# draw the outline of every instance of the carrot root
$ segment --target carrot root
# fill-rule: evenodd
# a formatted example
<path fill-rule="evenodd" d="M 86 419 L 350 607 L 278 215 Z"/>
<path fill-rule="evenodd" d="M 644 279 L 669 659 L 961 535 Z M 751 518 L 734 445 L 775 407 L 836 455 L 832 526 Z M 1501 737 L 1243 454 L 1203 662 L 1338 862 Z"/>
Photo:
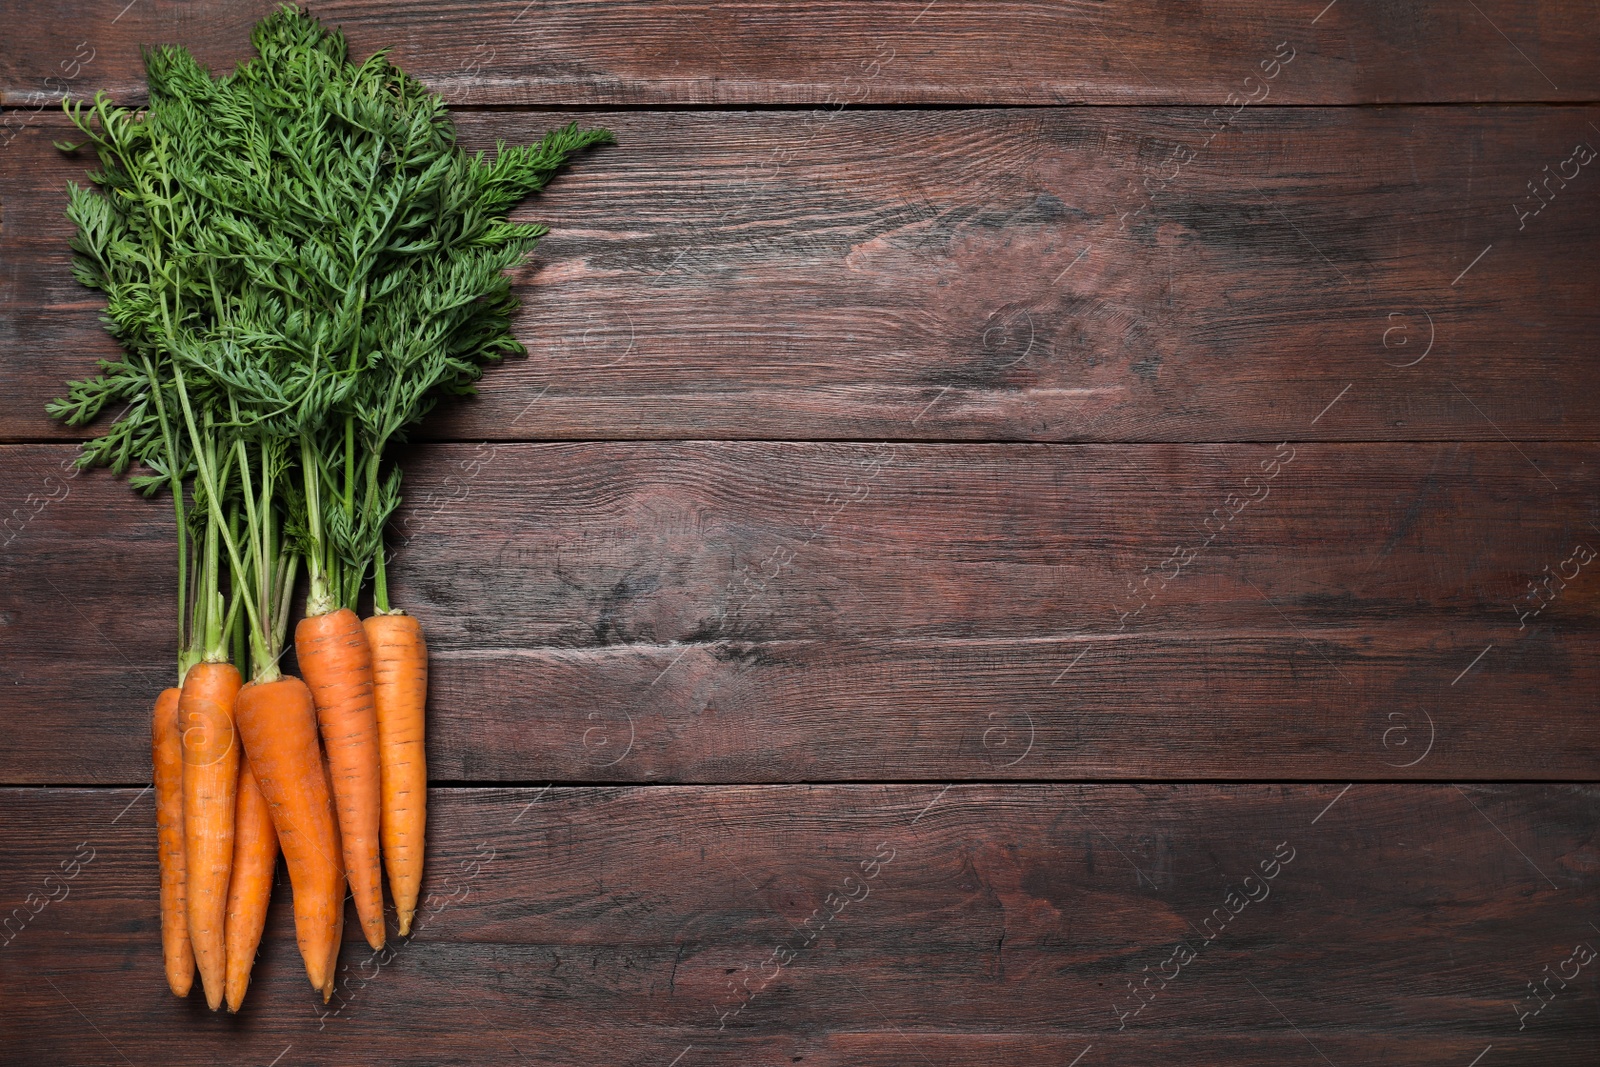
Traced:
<path fill-rule="evenodd" d="M 183 763 L 182 740 L 178 717 L 181 689 L 169 688 L 161 693 L 156 702 L 152 723 L 152 745 L 158 838 L 158 858 L 160 873 L 160 909 L 164 966 L 169 987 L 176 996 L 185 997 L 191 991 L 196 968 L 192 945 L 189 939 L 186 897 L 186 853 L 183 808 Z"/>
<path fill-rule="evenodd" d="M 285 677 L 275 681 L 247 685 L 240 690 L 235 710 L 240 733 L 256 781 L 266 801 L 291 880 L 298 945 L 312 986 L 319 991 L 326 987 L 342 930 L 345 884 L 339 831 L 320 748 L 312 694 L 298 678 Z"/>
<path fill-rule="evenodd" d="M 374 615 L 364 621 L 372 656 L 382 783 L 382 848 L 401 936 L 410 934 L 419 896 L 423 869 L 426 820 L 427 780 L 425 741 L 425 714 L 428 674 L 427 649 L 419 619 L 401 614 Z"/>
<path fill-rule="evenodd" d="M 313 696 L 327 758 L 344 850 L 345 869 L 364 935 L 374 951 L 383 948 L 385 941 L 380 854 L 381 778 L 377 716 L 374 704 L 373 663 L 367 635 L 358 616 L 346 607 L 301 620 L 296 627 L 296 652 L 299 665 Z"/>
<path fill-rule="evenodd" d="M 241 762 L 236 804 L 235 850 L 230 884 L 225 933 L 226 974 L 226 1002 L 231 1013 L 240 1011 L 266 921 L 279 848 L 268 805 L 246 760 Z"/>
<path fill-rule="evenodd" d="M 179 696 L 178 719 L 182 732 L 182 786 L 186 857 L 186 909 L 189 936 L 208 1004 L 214 1011 L 222 1005 L 225 993 L 225 920 L 234 846 L 235 804 L 240 752 L 233 721 L 233 704 L 242 682 L 238 671 L 228 663 L 202 663 L 189 668 Z"/>

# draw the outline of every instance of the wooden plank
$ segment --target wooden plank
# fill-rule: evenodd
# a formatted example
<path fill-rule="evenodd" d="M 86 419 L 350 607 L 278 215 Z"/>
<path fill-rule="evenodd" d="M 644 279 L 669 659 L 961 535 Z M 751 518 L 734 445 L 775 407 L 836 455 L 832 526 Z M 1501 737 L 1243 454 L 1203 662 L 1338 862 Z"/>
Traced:
<path fill-rule="evenodd" d="M 1249 110 L 1206 148 L 1206 112 L 1191 110 L 850 113 L 820 124 L 782 113 L 602 114 L 624 143 L 588 157 L 535 207 L 556 229 L 517 280 L 526 304 L 517 328 L 531 356 L 491 371 L 480 399 L 432 426 L 429 435 L 458 439 L 767 438 L 1083 440 L 1600 439 L 1600 392 L 1579 385 L 1600 370 L 1593 339 L 1600 294 L 1593 272 L 1569 268 L 1600 253 L 1596 170 L 1570 156 L 1577 142 L 1600 144 L 1600 109 Z M 116 350 L 99 325 L 100 301 L 70 278 L 63 187 L 87 165 L 50 147 L 65 131 L 43 121 L 0 156 L 0 180 L 8 190 L 0 253 L 0 376 L 13 385 L 0 400 L 0 436 L 13 440 L 71 436 L 45 418 L 44 403 Z M 470 146 L 531 137 L 566 115 L 466 114 L 461 123 Z M 1548 207 L 1527 188 L 1548 181 Z M 1179 169 L 1172 151 L 1200 153 Z"/>
<path fill-rule="evenodd" d="M 226 1021 L 166 992 L 159 948 L 151 800 L 134 790 L 0 790 L 0 900 L 28 911 L 27 894 L 57 894 L 2 949 L 0 1039 L 15 1062 L 90 1064 L 185 1062 L 333 1064 L 596 1063 L 690 1067 L 708 1063 L 1000 1063 L 1149 1064 L 1183 1051 L 1199 1061 L 1251 1065 L 1302 1063 L 1468 1064 L 1492 1044 L 1496 1064 L 1589 1065 L 1600 1030 L 1593 967 L 1573 963 L 1574 945 L 1600 945 L 1591 923 L 1600 881 L 1594 837 L 1600 794 L 1584 787 L 1403 785 L 942 786 L 923 785 L 435 790 L 430 801 L 429 863 L 420 931 L 381 960 L 347 941 L 337 998 L 324 1010 L 304 983 L 281 883 L 244 1014 Z M 91 854 L 71 881 L 60 866 Z M 1552 975 L 1540 1002 L 1528 988 Z"/>
<path fill-rule="evenodd" d="M 640 0 L 597 4 L 563 0 L 531 6 L 524 0 L 493 0 L 466 9 L 432 0 L 385 4 L 338 0 L 315 6 L 318 16 L 345 29 L 358 56 L 389 46 L 396 61 L 456 103 L 505 105 L 990 104 L 1160 103 L 1223 104 L 1230 93 L 1257 93 L 1256 81 L 1276 55 L 1294 55 L 1293 80 L 1279 89 L 1286 102 L 1322 104 L 1510 100 L 1596 100 L 1600 85 L 1592 58 L 1600 42 L 1588 4 L 1491 0 L 1465 5 L 1426 0 L 1391 9 L 1313 1 L 1265 8 L 1232 0 L 1200 8 L 1144 0 L 1095 8 L 970 0 L 884 0 L 875 4 L 746 2 L 733 7 L 701 2 L 662 7 Z M 263 0 L 196 5 L 167 0 L 89 0 L 66 18 L 40 0 L 12 4 L 9 19 L 26 27 L 0 62 L 0 86 L 5 104 L 32 104 L 34 94 L 104 90 L 135 99 L 144 92 L 138 45 L 181 41 L 207 64 L 222 70 L 248 54 L 249 27 L 273 6 Z"/>
<path fill-rule="evenodd" d="M 407 509 L 396 519 L 393 602 L 425 619 L 434 660 L 430 770 L 437 781 L 732 781 L 1037 778 L 1590 779 L 1600 751 L 1592 694 L 1600 690 L 1600 578 L 1581 559 L 1600 543 L 1592 446 L 1544 444 L 1101 446 L 716 443 L 427 446 L 407 459 Z M 0 756 L 0 782 L 144 782 L 146 722 L 152 695 L 169 681 L 172 571 L 168 504 L 140 501 L 98 471 L 46 492 L 45 475 L 71 454 L 65 445 L 0 449 L 0 501 L 33 514 L 0 556 L 0 714 L 12 729 Z"/>

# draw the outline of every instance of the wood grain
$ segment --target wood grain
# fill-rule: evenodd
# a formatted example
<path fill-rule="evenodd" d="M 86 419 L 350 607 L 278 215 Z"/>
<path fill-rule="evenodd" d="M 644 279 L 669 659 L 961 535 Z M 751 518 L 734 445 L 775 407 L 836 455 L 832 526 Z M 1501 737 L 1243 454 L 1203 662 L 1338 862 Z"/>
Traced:
<path fill-rule="evenodd" d="M 245 1013 L 231 1020 L 170 996 L 161 975 L 151 801 L 136 790 L 0 790 L 0 892 L 8 906 L 64 888 L 0 950 L 0 1038 L 14 1063 L 87 1065 L 131 1062 L 348 1064 L 595 1063 L 690 1067 L 706 1063 L 1066 1063 L 1092 1044 L 1083 1064 L 1145 1065 L 1167 1056 L 1244 1065 L 1320 1062 L 1308 1042 L 1334 1063 L 1467 1064 L 1492 1043 L 1497 1064 L 1588 1065 L 1599 1033 L 1592 965 L 1518 1030 L 1517 1006 L 1534 1005 L 1526 986 L 1600 938 L 1587 923 L 1600 876 L 1596 790 L 1576 787 L 1371 785 L 917 786 L 686 787 L 435 790 L 430 800 L 429 861 L 420 931 L 381 960 L 347 941 L 339 990 L 325 1018 L 296 961 L 285 883 L 279 886 Z M 59 866 L 87 848 L 95 858 L 65 883 Z M 1164 984 L 1181 943 L 1194 957 Z M 1134 983 L 1149 991 L 1137 1016 Z"/>
<path fill-rule="evenodd" d="M 1548 185 L 1548 206 L 1523 218 L 1540 201 L 1526 188 L 1585 140 L 1600 144 L 1600 109 L 1248 109 L 1206 148 L 1205 111 L 1163 109 L 848 113 L 820 123 L 789 114 L 596 114 L 623 142 L 585 158 L 528 211 L 556 228 L 517 279 L 526 305 L 516 326 L 531 355 L 491 371 L 480 398 L 428 427 L 427 436 L 466 439 L 708 438 L 1185 441 L 1317 439 L 1600 439 L 1595 310 L 1600 293 L 1594 272 L 1577 268 L 1600 252 L 1599 161 Z M 8 191 L 0 247 L 1 438 L 71 437 L 44 416 L 44 403 L 117 350 L 99 325 L 100 301 L 70 278 L 63 188 L 88 165 L 50 147 L 65 131 L 43 121 L 0 155 L 0 181 Z M 531 138 L 564 115 L 463 115 L 467 144 Z M 1171 152 L 1200 153 L 1180 169 Z"/>
<path fill-rule="evenodd" d="M 436 781 L 746 781 L 1019 778 L 1592 778 L 1600 743 L 1591 695 L 1599 689 L 1600 576 L 1573 559 L 1574 546 L 1600 544 L 1591 446 L 1542 444 L 1103 446 L 648 443 L 420 446 L 407 460 L 407 502 L 391 533 L 393 602 L 424 619 L 434 659 L 429 767 Z M 144 782 L 147 708 L 171 673 L 171 520 L 165 502 L 143 502 L 99 471 L 44 492 L 46 474 L 73 454 L 67 445 L 0 448 L 0 500 L 34 514 L 0 555 L 0 716 L 13 725 L 0 761 L 0 782 Z M 1530 600 L 1529 583 L 1558 572 L 1572 576 Z"/>
<path fill-rule="evenodd" d="M 1298 52 L 1294 79 L 1282 94 L 1289 102 L 1313 104 L 1595 100 L 1600 92 L 1593 56 L 1599 42 L 1591 6 L 1582 3 L 1491 0 L 1466 5 L 1430 0 L 1393 7 L 1313 2 L 1263 7 L 1234 0 L 1202 7 L 1143 0 L 1117 5 L 1069 5 L 969 0 L 883 0 L 867 5 L 831 2 L 799 5 L 759 0 L 739 4 L 614 2 L 496 0 L 464 8 L 437 0 L 335 0 L 313 7 L 321 19 L 345 29 L 358 56 L 388 46 L 396 62 L 459 105 L 928 104 L 1224 103 L 1229 93 L 1245 94 L 1281 41 Z M 263 0 L 195 5 L 172 0 L 88 0 L 65 18 L 41 0 L 14 0 L 7 19 L 27 28 L 0 59 L 0 86 L 5 104 L 32 104 L 32 94 L 105 90 L 134 99 L 144 92 L 138 45 L 182 41 L 206 64 L 223 70 L 248 54 L 249 27 L 274 5 Z"/>
<path fill-rule="evenodd" d="M 1600 577 L 1591 561 L 1600 535 L 1597 168 L 1573 162 L 1600 141 L 1594 5 L 1527 0 L 1073 5 L 949 0 L 841 4 L 330 0 L 313 10 L 445 94 L 469 148 L 526 140 L 575 117 L 619 133 L 522 211 L 555 229 L 516 280 L 528 357 L 492 370 L 479 397 L 429 422 L 405 457 L 408 499 L 393 528 L 393 596 L 426 622 L 431 650 L 429 863 L 419 932 L 380 960 L 352 940 L 329 1010 L 305 988 L 282 877 L 245 1013 L 223 1018 L 167 994 L 161 966 L 147 724 L 154 695 L 172 679 L 171 512 L 100 473 L 66 476 L 74 434 L 44 418 L 43 404 L 115 351 L 67 266 L 64 187 L 91 164 L 50 147 L 70 131 L 52 105 L 63 93 L 143 99 L 138 45 L 177 40 L 225 70 L 270 2 L 12 1 L 0 21 L 0 711 L 0 1061 L 31 1064 L 885 1064 L 1588 1066 L 1600 1035 L 1595 966 L 1560 977 L 1599 936 L 1600 768 Z"/>

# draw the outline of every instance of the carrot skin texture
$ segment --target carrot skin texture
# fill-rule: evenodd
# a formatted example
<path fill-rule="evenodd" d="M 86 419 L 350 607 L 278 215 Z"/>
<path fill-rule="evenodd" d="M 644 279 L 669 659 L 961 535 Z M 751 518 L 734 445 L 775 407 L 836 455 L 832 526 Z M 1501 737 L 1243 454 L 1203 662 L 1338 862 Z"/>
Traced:
<path fill-rule="evenodd" d="M 231 1012 L 238 1012 L 242 1004 L 265 925 L 279 849 L 269 807 L 256 782 L 247 759 L 240 766 L 236 805 L 235 850 L 230 884 L 225 933 L 226 961 L 226 1003 Z"/>
<path fill-rule="evenodd" d="M 179 696 L 178 720 L 182 733 L 182 784 L 186 855 L 186 908 L 189 936 L 209 1007 L 220 1008 L 225 994 L 225 924 L 228 890 L 234 847 L 235 805 L 240 750 L 233 720 L 233 704 L 242 682 L 239 672 L 229 663 L 199 663 L 189 669 Z"/>
<path fill-rule="evenodd" d="M 372 654 L 382 780 L 382 848 L 401 936 L 409 935 L 419 896 L 423 869 L 426 818 L 427 780 L 425 741 L 425 713 L 428 673 L 427 651 L 420 621 L 413 616 L 393 614 L 368 617 L 364 622 Z"/>
<path fill-rule="evenodd" d="M 297 939 L 310 983 L 319 991 L 325 986 L 342 931 L 345 882 L 338 825 L 322 760 L 312 695 L 300 679 L 286 676 L 276 681 L 246 685 L 240 690 L 236 704 L 236 719 L 253 775 L 266 801 L 291 880 Z"/>
<path fill-rule="evenodd" d="M 296 625 L 296 653 L 300 668 L 313 696 L 328 763 L 344 849 L 345 868 L 364 935 L 374 951 L 385 945 L 380 852 L 380 812 L 381 780 L 377 718 L 374 703 L 373 666 L 366 632 L 356 614 L 345 607 L 326 614 L 305 618 Z"/>
<path fill-rule="evenodd" d="M 344 902 L 345 883 L 340 884 L 340 900 L 331 939 L 331 947 L 324 984 L 322 988 L 323 1004 L 329 1003 L 336 984 L 336 977 L 338 970 L 338 958 L 342 945 L 345 913 Z M 328 796 L 333 797 L 331 775 L 325 760 L 321 768 L 327 782 Z M 338 829 L 336 821 L 335 828 L 336 833 Z"/>
<path fill-rule="evenodd" d="M 181 689 L 169 688 L 161 693 L 156 702 L 152 722 L 152 739 L 160 879 L 160 908 L 164 964 L 168 985 L 176 996 L 185 997 L 191 990 L 195 973 L 195 959 L 189 938 L 186 899 L 186 853 L 183 811 L 183 763 L 182 740 L 178 717 Z"/>

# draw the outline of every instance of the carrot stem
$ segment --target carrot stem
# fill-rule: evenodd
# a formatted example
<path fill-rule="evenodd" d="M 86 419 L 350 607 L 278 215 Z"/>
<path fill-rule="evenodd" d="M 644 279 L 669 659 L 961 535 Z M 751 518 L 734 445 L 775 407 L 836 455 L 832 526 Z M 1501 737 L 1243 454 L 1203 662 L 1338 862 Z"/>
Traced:
<path fill-rule="evenodd" d="M 390 607 L 388 595 L 385 562 L 385 550 L 381 540 L 374 555 L 374 613 L 380 615 L 389 613 Z"/>
<path fill-rule="evenodd" d="M 223 522 L 218 483 L 214 466 L 214 456 L 208 456 L 196 422 L 181 368 L 175 361 L 174 374 L 180 401 L 191 440 L 196 452 L 197 475 L 200 479 L 206 495 L 212 526 L 221 526 Z M 246 588 L 241 593 L 252 633 L 252 646 L 261 636 L 261 619 L 255 602 Z M 224 531 L 223 540 L 236 573 L 246 573 L 234 539 Z M 165 302 L 163 298 L 163 311 L 165 314 Z"/>
<path fill-rule="evenodd" d="M 274 634 L 274 644 L 282 649 L 287 638 L 287 630 L 291 604 L 291 596 L 295 581 L 300 558 L 285 545 L 279 555 L 279 569 L 281 576 L 281 583 L 279 591 L 278 610 Z"/>
<path fill-rule="evenodd" d="M 226 648 L 224 643 L 221 613 L 219 609 L 220 590 L 219 539 L 221 530 L 225 528 L 222 522 L 212 522 L 207 525 L 205 539 L 205 577 L 202 593 L 205 603 L 204 626 L 202 644 L 205 662 L 222 662 L 226 660 Z"/>
<path fill-rule="evenodd" d="M 305 553 L 310 583 L 306 605 L 306 616 L 324 615 L 336 605 L 327 584 L 326 549 L 321 516 L 320 457 L 311 434 L 303 431 L 300 440 L 301 462 L 305 486 L 308 544 Z"/>
<path fill-rule="evenodd" d="M 142 358 L 158 418 L 165 452 L 174 506 L 177 536 L 178 560 L 177 588 L 178 592 L 177 647 L 179 651 L 179 685 L 181 686 L 185 670 L 181 653 L 187 646 L 186 623 L 187 619 L 186 574 L 187 557 L 186 528 L 183 499 L 183 469 L 180 465 L 162 393 L 161 384 L 147 355 Z"/>
<path fill-rule="evenodd" d="M 389 609 L 384 538 L 382 525 L 386 525 L 386 516 L 380 515 L 378 472 L 382 456 L 382 445 L 380 444 L 368 452 L 363 522 L 371 526 L 377 526 L 375 533 L 375 545 L 372 557 L 373 579 L 374 613 L 385 614 Z"/>
<path fill-rule="evenodd" d="M 345 458 L 344 471 L 343 505 L 347 517 L 354 518 L 354 495 L 356 456 L 355 419 L 353 415 L 346 415 L 344 422 L 344 454 Z"/>

